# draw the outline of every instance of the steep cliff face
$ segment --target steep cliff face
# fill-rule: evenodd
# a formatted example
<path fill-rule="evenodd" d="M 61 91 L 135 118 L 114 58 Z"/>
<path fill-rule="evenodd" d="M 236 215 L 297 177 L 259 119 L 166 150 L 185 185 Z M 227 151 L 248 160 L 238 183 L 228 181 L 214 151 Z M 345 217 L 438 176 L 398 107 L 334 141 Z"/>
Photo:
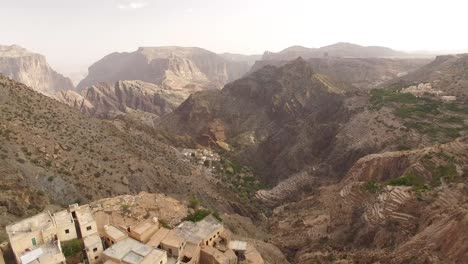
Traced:
<path fill-rule="evenodd" d="M 341 81 L 349 83 L 361 89 L 371 89 L 386 81 L 392 80 L 417 69 L 430 62 L 430 59 L 398 59 L 376 58 L 345 58 L 329 57 L 327 58 L 310 58 L 307 61 L 315 72 L 327 75 Z M 261 60 L 254 64 L 250 72 L 254 72 L 267 65 L 273 65 L 278 66 L 286 64 L 288 61 Z"/>
<path fill-rule="evenodd" d="M 164 89 L 160 86 L 154 84 L 141 81 L 119 81 L 114 84 L 102 83 L 97 84 L 85 89 L 79 94 L 73 91 L 68 91 L 62 92 L 56 97 L 61 101 L 83 112 L 96 117 L 105 118 L 111 118 L 120 114 L 137 113 L 152 115 L 156 117 L 172 112 L 175 108 L 183 102 L 188 95 L 184 92 Z"/>
<path fill-rule="evenodd" d="M 37 91 L 50 96 L 54 95 L 56 92 L 71 89 L 75 89 L 71 81 L 71 80 L 54 71 L 48 64 L 44 56 L 27 51 L 27 50 L 16 45 L 8 46 L 0 46 L 0 74 L 18 81 L 33 88 Z"/>
<path fill-rule="evenodd" d="M 113 53 L 105 57 L 91 66 L 87 77 L 78 84 L 78 89 L 82 90 L 87 87 L 94 85 L 100 82 L 108 82 L 113 83 L 119 80 L 140 80 L 162 86 L 167 89 L 194 91 L 210 89 L 219 89 L 226 83 L 238 78 L 248 71 L 249 67 L 246 62 L 239 62 L 227 60 L 216 54 L 206 50 L 199 48 L 167 47 L 144 47 L 130 53 Z"/>

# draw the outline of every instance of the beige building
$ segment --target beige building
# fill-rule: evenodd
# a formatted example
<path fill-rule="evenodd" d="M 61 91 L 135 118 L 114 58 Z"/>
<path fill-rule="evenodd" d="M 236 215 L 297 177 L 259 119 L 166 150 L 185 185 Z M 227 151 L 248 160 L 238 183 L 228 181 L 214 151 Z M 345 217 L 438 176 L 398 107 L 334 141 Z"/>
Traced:
<path fill-rule="evenodd" d="M 205 264 L 237 264 L 238 262 L 236 254 L 231 250 L 227 250 L 226 252 L 222 252 L 214 248 L 209 246 L 204 245 L 201 247 L 200 256 L 200 263 Z"/>
<path fill-rule="evenodd" d="M 103 253 L 103 247 L 102 242 L 98 234 L 94 234 L 83 238 L 83 243 L 87 258 L 90 264 L 102 263 Z"/>
<path fill-rule="evenodd" d="M 216 242 L 221 233 L 224 231 L 224 226 L 216 218 L 210 215 L 198 222 L 194 223 L 195 222 L 186 221 L 177 226 L 174 230 L 178 235 L 188 242 L 201 245 L 210 246 L 215 246 L 218 244 Z"/>
<path fill-rule="evenodd" d="M 108 225 L 104 226 L 104 236 L 103 234 L 105 244 L 109 247 L 116 243 L 117 243 L 123 240 L 128 237 L 126 232 L 125 232 L 118 228 L 112 225 Z"/>
<path fill-rule="evenodd" d="M 53 216 L 55 223 L 57 236 L 60 241 L 66 241 L 70 240 L 75 239 L 77 238 L 77 234 L 74 220 L 72 216 L 67 210 L 64 210 L 53 214 Z"/>
<path fill-rule="evenodd" d="M 70 205 L 69 209 L 74 219 L 78 224 L 77 225 L 77 232 L 78 238 L 83 238 L 97 233 L 97 225 L 92 214 L 91 210 L 88 205 L 82 206 L 81 207 L 76 204 L 72 204 L 74 205 Z"/>
<path fill-rule="evenodd" d="M 63 256 L 54 219 L 50 212 L 44 212 L 6 227 L 7 234 L 8 234 L 11 247 L 18 263 L 30 263 L 36 261 L 40 261 L 40 263 L 65 263 L 65 257 Z"/>
<path fill-rule="evenodd" d="M 145 220 L 141 222 L 134 226 L 128 227 L 127 232 L 128 230 L 129 237 L 133 238 L 143 243 L 147 243 L 150 239 L 158 230 L 160 226 L 159 223 L 158 218 L 154 217 L 155 218 Z"/>
<path fill-rule="evenodd" d="M 197 264 L 201 262 L 199 262 L 200 254 L 200 247 L 199 245 L 188 242 L 187 242 L 181 253 L 179 255 L 179 263 L 184 264 Z"/>
<path fill-rule="evenodd" d="M 127 238 L 113 245 L 109 248 L 104 251 L 104 259 L 106 264 L 122 263 L 131 264 L 167 264 L 167 255 L 165 251 L 146 245 L 138 241 L 131 238 Z"/>
<path fill-rule="evenodd" d="M 184 239 L 180 236 L 173 230 L 170 230 L 166 236 L 163 239 L 160 244 L 160 248 L 166 251 L 168 256 L 171 257 L 178 259 L 180 255 L 180 253 L 184 248 L 186 243 Z"/>

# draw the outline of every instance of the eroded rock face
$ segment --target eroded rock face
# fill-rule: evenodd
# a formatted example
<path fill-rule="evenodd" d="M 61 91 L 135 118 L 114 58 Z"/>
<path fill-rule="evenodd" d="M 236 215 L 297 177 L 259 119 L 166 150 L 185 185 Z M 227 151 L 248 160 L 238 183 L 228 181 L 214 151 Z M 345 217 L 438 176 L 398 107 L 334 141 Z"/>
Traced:
<path fill-rule="evenodd" d="M 119 114 L 134 113 L 138 113 L 159 116 L 173 111 L 188 95 L 186 92 L 164 89 L 160 86 L 154 84 L 141 81 L 119 81 L 112 85 L 107 83 L 100 83 L 87 88 L 80 93 L 73 91 L 60 92 L 57 96 L 58 100 L 78 109 L 82 112 L 101 118 L 112 118 Z"/>
<path fill-rule="evenodd" d="M 134 52 L 128 53 L 113 53 L 105 57 L 91 66 L 87 77 L 81 81 L 77 88 L 81 90 L 101 82 L 106 82 L 113 83 L 119 80 L 141 80 L 145 82 L 156 84 L 169 89 L 194 91 L 210 89 L 219 89 L 226 83 L 240 77 L 249 70 L 249 66 L 247 62 L 243 62 L 227 60 L 216 54 L 206 50 L 199 48 L 167 47 L 143 47 Z"/>
<path fill-rule="evenodd" d="M 37 91 L 50 96 L 59 91 L 71 89 L 75 89 L 71 81 L 71 80 L 54 71 L 48 64 L 44 56 L 36 54 L 16 45 L 8 46 L 0 46 L 0 74 L 13 79 L 33 88 Z"/>

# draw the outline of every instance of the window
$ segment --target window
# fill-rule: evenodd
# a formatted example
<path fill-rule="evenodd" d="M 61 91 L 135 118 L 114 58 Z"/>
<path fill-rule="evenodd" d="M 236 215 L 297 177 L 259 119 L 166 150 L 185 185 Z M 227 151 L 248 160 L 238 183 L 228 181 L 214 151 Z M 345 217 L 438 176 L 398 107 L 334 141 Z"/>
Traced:
<path fill-rule="evenodd" d="M 35 246 L 36 246 L 36 238 L 32 238 L 31 241 L 32 245 Z"/>
<path fill-rule="evenodd" d="M 93 252 L 95 252 L 99 249 L 95 248 L 94 247 Z"/>
<path fill-rule="evenodd" d="M 92 229 L 91 225 L 90 227 L 89 225 L 86 229 L 89 231 Z"/>
<path fill-rule="evenodd" d="M 95 259 L 96 261 L 99 257 L 100 256 L 95 256 L 94 260 Z"/>
<path fill-rule="evenodd" d="M 66 229 L 65 232 L 67 234 L 71 233 L 70 232 L 69 229 Z"/>

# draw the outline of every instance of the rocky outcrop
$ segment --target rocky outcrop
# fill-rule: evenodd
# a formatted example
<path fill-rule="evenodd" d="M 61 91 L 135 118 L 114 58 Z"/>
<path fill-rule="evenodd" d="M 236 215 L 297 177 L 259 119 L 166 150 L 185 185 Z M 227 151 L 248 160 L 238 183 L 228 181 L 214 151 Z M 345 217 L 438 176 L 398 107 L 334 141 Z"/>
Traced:
<path fill-rule="evenodd" d="M 100 83 L 87 88 L 80 93 L 69 91 L 60 92 L 57 96 L 58 100 L 63 102 L 83 112 L 96 117 L 105 118 L 111 118 L 121 114 L 134 113 L 151 114 L 157 117 L 172 112 L 188 95 L 186 92 L 164 89 L 160 86 L 154 84 L 141 81 L 119 81 L 114 84 Z"/>
<path fill-rule="evenodd" d="M 89 67 L 88 75 L 77 87 L 79 91 L 102 82 L 113 83 L 120 80 L 138 80 L 159 85 L 166 89 L 180 90 L 184 90 L 192 92 L 201 90 L 212 89 L 219 89 L 225 84 L 240 77 L 248 71 L 249 67 L 247 62 L 228 60 L 212 52 L 199 48 L 167 47 L 143 47 L 134 52 L 128 53 L 112 53 Z"/>
<path fill-rule="evenodd" d="M 56 92 L 65 90 L 74 89 L 74 87 L 70 79 L 63 76 L 52 69 L 48 64 L 44 56 L 36 54 L 16 45 L 8 46 L 0 46 L 0 74 L 13 79 L 33 88 L 37 91 L 50 96 L 54 95 Z"/>

